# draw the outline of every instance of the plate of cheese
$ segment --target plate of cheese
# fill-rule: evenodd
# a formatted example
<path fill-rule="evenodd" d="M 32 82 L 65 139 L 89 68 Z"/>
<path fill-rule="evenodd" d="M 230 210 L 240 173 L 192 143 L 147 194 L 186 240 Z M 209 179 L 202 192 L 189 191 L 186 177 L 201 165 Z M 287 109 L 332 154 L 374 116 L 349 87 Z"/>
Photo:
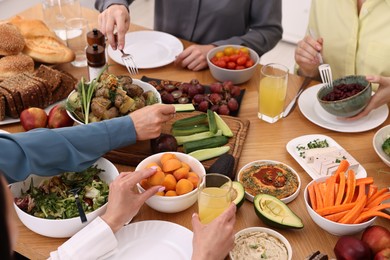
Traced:
<path fill-rule="evenodd" d="M 325 135 L 314 134 L 312 135 L 306 135 L 293 139 L 287 143 L 286 148 L 289 153 L 302 167 L 313 179 L 318 179 L 316 178 L 332 175 L 336 170 L 341 160 L 346 160 L 350 163 L 349 169 L 353 170 L 356 174 L 356 178 L 363 178 L 367 176 L 366 170 L 357 162 L 355 158 L 350 154 L 333 139 Z"/>

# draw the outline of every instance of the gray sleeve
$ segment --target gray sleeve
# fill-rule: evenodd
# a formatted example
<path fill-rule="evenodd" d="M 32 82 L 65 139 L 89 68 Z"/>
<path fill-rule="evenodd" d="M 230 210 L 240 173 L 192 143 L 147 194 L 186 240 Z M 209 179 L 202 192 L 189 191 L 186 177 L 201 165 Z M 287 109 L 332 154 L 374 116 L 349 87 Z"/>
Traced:
<path fill-rule="evenodd" d="M 102 12 L 106 9 L 111 5 L 115 4 L 119 4 L 127 6 L 131 4 L 134 0 L 95 0 L 95 8 L 100 11 L 98 12 Z"/>
<path fill-rule="evenodd" d="M 282 16 L 282 5 L 281 0 L 275 0 L 269 1 L 252 1 L 250 24 L 250 28 L 248 32 L 241 36 L 235 36 L 228 39 L 213 42 L 213 44 L 218 46 L 222 45 L 231 44 L 245 45 L 255 50 L 260 56 L 272 49 L 282 38 L 283 31 L 281 22 Z"/>

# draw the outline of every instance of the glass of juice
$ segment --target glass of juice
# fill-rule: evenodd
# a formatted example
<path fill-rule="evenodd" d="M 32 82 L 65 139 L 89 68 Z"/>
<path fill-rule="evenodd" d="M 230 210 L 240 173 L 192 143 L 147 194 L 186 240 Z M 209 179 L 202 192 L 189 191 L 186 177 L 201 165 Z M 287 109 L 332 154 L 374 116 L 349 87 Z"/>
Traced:
<path fill-rule="evenodd" d="M 199 184 L 198 189 L 198 199 L 199 215 L 200 221 L 204 224 L 210 223 L 214 219 L 220 215 L 224 210 L 228 208 L 231 202 L 231 196 L 232 182 L 230 178 L 225 175 L 216 173 L 209 173 L 204 175 L 202 180 Z"/>
<path fill-rule="evenodd" d="M 288 76 L 288 68 L 280 64 L 272 63 L 263 66 L 261 70 L 261 75 L 259 88 L 258 95 L 258 117 L 263 120 L 269 123 L 275 123 L 282 117 L 286 95 L 287 90 Z"/>

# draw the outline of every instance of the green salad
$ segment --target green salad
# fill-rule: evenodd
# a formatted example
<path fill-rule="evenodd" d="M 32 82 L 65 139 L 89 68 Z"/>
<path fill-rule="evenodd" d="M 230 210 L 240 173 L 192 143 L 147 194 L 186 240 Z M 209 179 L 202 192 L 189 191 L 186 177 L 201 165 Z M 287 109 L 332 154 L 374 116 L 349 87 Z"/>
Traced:
<path fill-rule="evenodd" d="M 49 219 L 66 219 L 79 216 L 78 210 L 75 200 L 75 195 L 72 189 L 78 189 L 77 193 L 86 214 L 92 212 L 106 203 L 108 198 L 109 188 L 108 184 L 101 180 L 98 174 L 104 171 L 95 165 L 90 167 L 83 171 L 79 172 L 66 172 L 59 176 L 55 176 L 45 180 L 36 187 L 31 179 L 30 188 L 22 194 L 19 198 L 15 198 L 15 202 L 18 207 L 29 214 L 37 217 Z"/>

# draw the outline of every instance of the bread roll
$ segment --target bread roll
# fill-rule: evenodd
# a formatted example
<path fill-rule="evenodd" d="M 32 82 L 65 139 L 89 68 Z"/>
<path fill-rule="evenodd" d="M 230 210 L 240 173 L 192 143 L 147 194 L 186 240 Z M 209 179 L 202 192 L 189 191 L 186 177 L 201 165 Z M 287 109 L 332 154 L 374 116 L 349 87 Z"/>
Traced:
<path fill-rule="evenodd" d="M 1 24 L 0 25 L 0 55 L 15 55 L 19 53 L 23 50 L 25 43 L 24 39 L 22 35 L 19 31 L 17 27 L 11 24 L 5 23 Z"/>
<path fill-rule="evenodd" d="M 31 74 L 34 70 L 34 62 L 32 58 L 24 54 L 20 53 L 21 54 L 6 56 L 0 59 L 0 80 L 3 80 L 14 75 L 25 72 L 30 72 Z"/>
<path fill-rule="evenodd" d="M 19 16 L 15 16 L 9 20 L 9 22 L 17 27 L 21 33 L 25 38 L 36 36 L 48 36 L 56 38 L 56 34 L 48 28 L 48 27 L 42 20 L 34 19 L 26 19 Z"/>

